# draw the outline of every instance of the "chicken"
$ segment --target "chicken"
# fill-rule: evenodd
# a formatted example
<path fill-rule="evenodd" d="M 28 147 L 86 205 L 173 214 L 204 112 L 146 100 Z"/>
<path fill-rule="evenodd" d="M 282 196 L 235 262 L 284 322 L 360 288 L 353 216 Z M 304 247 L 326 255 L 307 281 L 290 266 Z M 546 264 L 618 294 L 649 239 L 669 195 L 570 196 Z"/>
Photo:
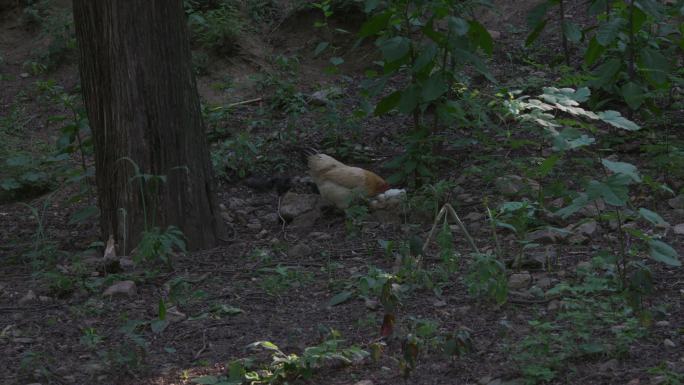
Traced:
<path fill-rule="evenodd" d="M 340 209 L 346 209 L 354 198 L 359 195 L 366 197 L 372 197 L 388 190 L 389 186 L 387 182 L 375 173 L 361 168 L 348 166 L 325 154 L 313 154 L 308 156 L 308 162 L 309 172 L 323 199 Z"/>

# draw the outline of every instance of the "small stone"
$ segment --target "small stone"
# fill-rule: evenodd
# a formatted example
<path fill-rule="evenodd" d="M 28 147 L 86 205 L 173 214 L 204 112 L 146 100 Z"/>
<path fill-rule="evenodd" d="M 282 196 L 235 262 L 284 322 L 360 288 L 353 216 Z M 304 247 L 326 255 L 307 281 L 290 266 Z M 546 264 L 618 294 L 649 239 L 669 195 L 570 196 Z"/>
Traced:
<path fill-rule="evenodd" d="M 671 339 L 665 339 L 663 342 L 664 345 L 669 348 L 673 348 L 677 346 L 676 345 Z"/>
<path fill-rule="evenodd" d="M 552 286 L 553 282 L 551 278 L 545 276 L 537 279 L 536 283 L 537 284 L 535 285 L 541 289 L 546 290 L 550 288 Z"/>
<path fill-rule="evenodd" d="M 27 78 L 31 75 L 30 74 L 26 72 L 21 72 L 19 76 L 22 78 Z"/>
<path fill-rule="evenodd" d="M 52 298 L 47 296 L 39 296 L 38 298 L 40 302 L 47 303 L 52 301 Z"/>
<path fill-rule="evenodd" d="M 167 309 L 167 311 L 166 316 L 169 321 L 173 323 L 182 321 L 186 319 L 187 315 L 179 311 L 176 306 L 173 306 Z"/>
<path fill-rule="evenodd" d="M 592 220 L 585 222 L 577 226 L 574 230 L 576 233 L 584 235 L 589 236 L 593 235 L 596 232 L 597 228 L 597 222 L 593 220 Z"/>
<path fill-rule="evenodd" d="M 680 195 L 670 199 L 667 201 L 671 208 L 676 209 L 684 209 L 684 194 L 680 194 Z"/>
<path fill-rule="evenodd" d="M 603 363 L 599 366 L 599 371 L 603 373 L 614 372 L 616 372 L 619 368 L 619 361 L 616 359 L 612 359 Z"/>
<path fill-rule="evenodd" d="M 321 216 L 320 210 L 311 210 L 300 215 L 294 218 L 288 227 L 295 229 L 308 229 L 314 227 L 315 223 Z"/>
<path fill-rule="evenodd" d="M 651 379 L 650 384 L 651 385 L 660 385 L 668 383 L 668 379 L 666 376 L 660 375 L 661 376 L 656 376 Z"/>
<path fill-rule="evenodd" d="M 556 231 L 549 229 L 541 229 L 528 233 L 528 240 L 537 242 L 548 243 L 554 243 L 558 240 L 564 237 Z"/>
<path fill-rule="evenodd" d="M 550 312 L 552 312 L 558 310 L 560 307 L 560 301 L 556 299 L 552 300 L 551 300 L 547 306 L 547 310 Z"/>
<path fill-rule="evenodd" d="M 342 95 L 342 90 L 338 87 L 332 87 L 317 91 L 311 94 L 309 98 L 312 104 L 322 106 L 327 105 L 331 103 L 331 99 L 338 97 Z"/>
<path fill-rule="evenodd" d="M 322 232 L 312 232 L 308 235 L 313 239 L 319 241 L 323 241 L 332 239 L 332 237 L 330 234 Z"/>
<path fill-rule="evenodd" d="M 280 213 L 286 220 L 291 220 L 309 211 L 312 211 L 318 207 L 319 200 L 320 196 L 313 194 L 300 194 L 292 192 L 287 192 L 281 200 Z"/>
<path fill-rule="evenodd" d="M 243 208 L 247 206 L 247 202 L 244 200 L 239 198 L 233 197 L 232 197 L 228 199 L 228 206 L 231 210 L 235 210 Z"/>
<path fill-rule="evenodd" d="M 30 302 L 32 302 L 36 300 L 37 298 L 36 294 L 32 291 L 34 290 L 30 290 L 17 302 L 21 305 L 24 305 Z"/>
<path fill-rule="evenodd" d="M 353 385 L 374 385 L 374 383 L 370 380 L 362 380 L 357 382 Z"/>
<path fill-rule="evenodd" d="M 288 256 L 291 257 L 305 257 L 310 255 L 313 251 L 311 247 L 306 244 L 302 243 L 298 243 L 298 244 L 294 246 L 288 250 Z"/>
<path fill-rule="evenodd" d="M 227 222 L 232 223 L 234 220 L 233 216 L 228 212 L 226 211 L 222 211 L 221 214 L 222 219 Z"/>
<path fill-rule="evenodd" d="M 471 212 L 464 217 L 465 220 L 472 221 L 477 221 L 481 220 L 484 216 L 483 214 L 476 212 Z"/>
<path fill-rule="evenodd" d="M 433 306 L 437 308 L 445 307 L 447 304 L 447 302 L 443 300 L 436 300 L 433 302 Z"/>
<path fill-rule="evenodd" d="M 370 310 L 376 310 L 380 308 L 380 305 L 379 301 L 372 299 L 365 299 L 364 303 L 366 308 Z"/>
<path fill-rule="evenodd" d="M 131 271 L 135 268 L 135 264 L 131 257 L 121 257 L 119 260 L 119 264 L 121 268 L 125 271 Z"/>
<path fill-rule="evenodd" d="M 261 220 L 269 224 L 279 224 L 280 222 L 280 218 L 277 213 L 270 213 L 261 217 Z"/>
<path fill-rule="evenodd" d="M 250 230 L 257 231 L 262 229 L 262 226 L 258 219 L 255 219 L 246 225 Z"/>
<path fill-rule="evenodd" d="M 525 288 L 532 282 L 532 278 L 529 272 L 522 272 L 520 273 L 515 273 L 510 275 L 508 282 L 508 287 L 511 289 L 518 289 Z"/>
<path fill-rule="evenodd" d="M 673 230 L 675 234 L 680 235 L 684 235 L 684 223 L 682 223 L 674 226 Z"/>
<path fill-rule="evenodd" d="M 538 183 L 532 179 L 526 178 L 521 177 L 517 175 L 507 175 L 499 177 L 495 180 L 495 186 L 501 194 L 509 196 L 516 195 L 526 190 L 538 191 L 540 187 Z"/>
<path fill-rule="evenodd" d="M 666 327 L 670 326 L 670 323 L 667 321 L 666 321 L 662 320 L 664 321 L 659 321 L 654 324 L 658 327 Z"/>
<path fill-rule="evenodd" d="M 114 284 L 105 290 L 102 296 L 114 296 L 118 295 L 129 296 L 134 296 L 137 292 L 137 288 L 135 282 L 130 280 L 126 281 L 121 281 Z"/>
<path fill-rule="evenodd" d="M 583 262 L 579 262 L 576 266 L 576 272 L 584 270 L 584 271 L 588 271 L 591 270 L 592 266 L 590 262 L 586 261 L 581 261 Z"/>

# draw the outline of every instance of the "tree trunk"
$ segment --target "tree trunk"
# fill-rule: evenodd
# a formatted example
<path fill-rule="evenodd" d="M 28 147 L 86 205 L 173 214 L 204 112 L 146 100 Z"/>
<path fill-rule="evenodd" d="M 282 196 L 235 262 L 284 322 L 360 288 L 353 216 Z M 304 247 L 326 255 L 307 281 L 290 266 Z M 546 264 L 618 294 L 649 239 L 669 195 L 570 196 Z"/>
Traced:
<path fill-rule="evenodd" d="M 216 246 L 224 227 L 218 214 L 211 166 L 191 60 L 186 21 L 181 0 L 140 0 L 122 1 L 100 0 L 74 0 L 74 17 L 80 52 L 80 66 L 82 89 L 94 140 L 98 199 L 101 212 L 101 227 L 104 237 L 114 234 L 122 252 L 127 253 L 138 243 L 143 231 L 155 227 L 177 226 L 185 234 L 190 250 Z"/>

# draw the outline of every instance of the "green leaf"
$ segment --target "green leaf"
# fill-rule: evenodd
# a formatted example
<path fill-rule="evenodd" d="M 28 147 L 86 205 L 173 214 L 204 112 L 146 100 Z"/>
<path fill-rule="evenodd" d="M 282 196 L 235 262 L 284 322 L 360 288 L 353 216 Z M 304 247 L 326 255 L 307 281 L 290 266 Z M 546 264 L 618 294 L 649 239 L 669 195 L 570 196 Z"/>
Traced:
<path fill-rule="evenodd" d="M 169 320 L 156 319 L 152 321 L 151 320 L 150 326 L 153 333 L 158 334 L 162 333 L 168 326 L 169 324 Z"/>
<path fill-rule="evenodd" d="M 612 85 L 614 82 L 614 78 L 622 66 L 623 64 L 621 60 L 617 58 L 612 59 L 608 60 L 595 69 L 591 74 L 596 78 L 591 81 L 591 84 L 595 87 L 601 88 L 607 85 Z"/>
<path fill-rule="evenodd" d="M 352 298 L 353 294 L 351 291 L 343 291 L 332 297 L 328 303 L 328 307 L 332 307 L 345 302 Z"/>
<path fill-rule="evenodd" d="M 392 15 L 392 12 L 388 11 L 378 14 L 367 21 L 361 26 L 359 34 L 360 37 L 367 37 L 375 35 L 379 32 L 385 29 L 386 26 Z"/>
<path fill-rule="evenodd" d="M 605 182 L 601 182 L 594 180 L 590 181 L 587 190 L 590 199 L 603 198 L 606 203 L 615 206 L 620 207 L 625 205 L 628 198 L 629 187 L 630 178 L 623 175 L 619 174 L 608 177 Z"/>
<path fill-rule="evenodd" d="M 21 188 L 22 185 L 13 178 L 8 178 L 1 181 L 0 182 L 0 186 L 3 190 L 8 191 L 9 191 Z"/>
<path fill-rule="evenodd" d="M 419 88 L 416 84 L 412 84 L 407 87 L 402 93 L 397 108 L 400 112 L 407 114 L 412 112 L 418 105 L 418 96 Z"/>
<path fill-rule="evenodd" d="M 666 264 L 670 266 L 678 267 L 681 266 L 681 262 L 678 259 L 678 255 L 676 251 L 668 244 L 658 240 L 650 240 L 649 243 L 649 254 L 651 258 L 655 260 Z"/>
<path fill-rule="evenodd" d="M 536 28 L 542 21 L 546 22 L 545 18 L 549 8 L 552 5 L 550 1 L 544 1 L 531 9 L 526 18 L 528 27 L 531 28 Z"/>
<path fill-rule="evenodd" d="M 436 44 L 431 42 L 429 42 L 422 47 L 418 56 L 413 64 L 413 72 L 416 73 L 423 71 L 426 67 L 431 69 L 431 66 L 427 66 L 432 63 L 438 51 L 438 48 Z"/>
<path fill-rule="evenodd" d="M 21 179 L 27 182 L 34 183 L 47 180 L 48 178 L 48 174 L 44 172 L 40 171 L 30 171 L 21 175 Z"/>
<path fill-rule="evenodd" d="M 666 84 L 668 79 L 668 74 L 670 71 L 670 66 L 666 57 L 658 51 L 650 48 L 644 48 L 640 50 L 639 59 L 639 69 L 645 73 L 647 78 L 655 85 L 657 86 Z"/>
<path fill-rule="evenodd" d="M 247 346 L 250 348 L 260 347 L 269 350 L 276 351 L 280 351 L 279 347 L 271 342 L 267 341 L 257 341 Z"/>
<path fill-rule="evenodd" d="M 659 3 L 653 0 L 635 0 L 635 5 L 640 9 L 649 15 L 659 20 L 662 16 L 662 11 L 663 13 L 662 7 Z"/>
<path fill-rule="evenodd" d="M 99 215 L 99 210 L 97 206 L 91 205 L 78 210 L 72 214 L 68 223 L 69 225 L 84 223 L 88 219 L 95 216 Z"/>
<path fill-rule="evenodd" d="M 5 162 L 8 166 L 19 167 L 26 166 L 31 164 L 31 159 L 29 156 L 25 155 L 18 155 L 13 157 L 12 157 L 5 160 Z"/>
<path fill-rule="evenodd" d="M 623 117 L 619 112 L 611 110 L 607 110 L 598 113 L 599 119 L 615 127 L 623 129 L 630 131 L 636 131 L 641 130 L 639 126 L 633 122 Z"/>
<path fill-rule="evenodd" d="M 646 95 L 643 91 L 642 87 L 634 82 L 629 82 L 624 84 L 621 88 L 620 92 L 623 98 L 628 105 L 632 110 L 638 109 L 646 98 Z"/>
<path fill-rule="evenodd" d="M 437 99 L 442 95 L 448 90 L 448 86 L 444 79 L 440 73 L 435 73 L 423 84 L 421 92 L 421 101 L 428 103 Z"/>
<path fill-rule="evenodd" d="M 582 32 L 578 25 L 572 22 L 566 20 L 563 24 L 563 30 L 565 35 L 568 40 L 573 43 L 577 43 L 581 40 L 582 36 Z"/>
<path fill-rule="evenodd" d="M 205 376 L 191 379 L 192 382 L 197 384 L 210 385 L 216 385 L 219 381 L 218 377 L 209 375 Z"/>
<path fill-rule="evenodd" d="M 621 174 L 628 176 L 635 182 L 640 183 L 642 180 L 640 175 L 639 175 L 637 167 L 629 163 L 616 161 L 611 161 L 607 159 L 601 159 L 602 164 L 608 169 L 614 173 Z"/>
<path fill-rule="evenodd" d="M 316 57 L 322 53 L 329 45 L 329 42 L 323 41 L 325 42 L 320 42 L 316 47 L 314 51 L 314 57 Z"/>
<path fill-rule="evenodd" d="M 396 36 L 383 41 L 380 45 L 380 49 L 383 55 L 383 57 L 386 61 L 391 62 L 397 61 L 405 57 L 409 53 L 411 41 L 408 38 L 400 36 Z"/>
<path fill-rule="evenodd" d="M 665 226 L 669 223 L 663 219 L 660 215 L 655 212 L 652 211 L 645 208 L 640 208 L 639 211 L 640 216 L 655 225 Z"/>
<path fill-rule="evenodd" d="M 374 113 L 376 116 L 385 114 L 397 106 L 400 101 L 402 95 L 402 91 L 395 91 L 378 102 L 374 111 Z"/>
<path fill-rule="evenodd" d="M 481 48 L 488 54 L 491 55 L 493 51 L 493 40 L 491 36 L 485 27 L 481 24 L 474 20 L 469 21 L 469 34 L 472 40 Z"/>
<path fill-rule="evenodd" d="M 588 65 L 593 65 L 596 61 L 606 49 L 606 48 L 599 44 L 595 36 L 590 40 L 590 41 L 584 57 L 585 63 Z"/>
<path fill-rule="evenodd" d="M 330 63 L 335 66 L 338 66 L 344 63 L 344 59 L 340 57 L 334 57 L 330 58 Z"/>
<path fill-rule="evenodd" d="M 626 20 L 622 18 L 618 17 L 612 17 L 609 21 L 602 23 L 599 27 L 596 35 L 596 39 L 598 43 L 604 47 L 609 46 L 616 38 L 622 26 L 626 24 Z"/>
<path fill-rule="evenodd" d="M 541 23 L 537 24 L 535 28 L 532 31 L 527 37 L 525 41 L 525 46 L 528 46 L 532 44 L 539 36 L 545 27 L 548 21 L 544 19 Z"/>
<path fill-rule="evenodd" d="M 469 29 L 469 25 L 467 21 L 459 17 L 452 17 L 454 16 L 448 18 L 448 26 L 450 31 L 456 34 L 456 36 L 463 36 L 467 33 Z"/>
<path fill-rule="evenodd" d="M 541 178 L 546 177 L 551 171 L 555 165 L 560 159 L 560 155 L 552 155 L 541 163 L 538 168 L 538 173 Z"/>

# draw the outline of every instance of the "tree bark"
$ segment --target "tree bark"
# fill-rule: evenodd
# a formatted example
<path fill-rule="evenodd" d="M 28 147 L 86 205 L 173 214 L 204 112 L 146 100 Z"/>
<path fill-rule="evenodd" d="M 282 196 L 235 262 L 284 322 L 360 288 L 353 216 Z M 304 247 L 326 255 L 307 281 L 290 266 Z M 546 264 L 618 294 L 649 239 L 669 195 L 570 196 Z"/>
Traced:
<path fill-rule="evenodd" d="M 104 236 L 114 235 L 122 252 L 126 253 L 139 242 L 142 232 L 156 227 L 177 226 L 185 234 L 189 249 L 201 249 L 215 246 L 222 235 L 223 225 L 218 214 L 211 166 L 191 60 L 186 21 L 181 0 L 75 0 L 73 4 L 75 25 L 80 51 L 79 60 L 83 95 L 94 139 L 96 175 L 101 228 Z"/>

